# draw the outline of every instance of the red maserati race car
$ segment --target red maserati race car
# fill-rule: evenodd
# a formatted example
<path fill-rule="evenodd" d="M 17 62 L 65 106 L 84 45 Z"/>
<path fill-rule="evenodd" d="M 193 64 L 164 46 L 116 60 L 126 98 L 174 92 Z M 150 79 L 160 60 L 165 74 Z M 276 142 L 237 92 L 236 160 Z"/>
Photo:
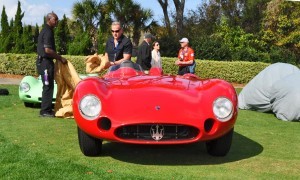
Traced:
<path fill-rule="evenodd" d="M 163 75 L 162 70 L 158 68 L 152 68 L 146 76 L 139 65 L 129 61 L 125 61 L 119 65 L 112 66 L 104 77 L 89 77 L 81 81 L 76 88 L 73 97 L 73 112 L 78 128 L 78 135 L 79 145 L 82 153 L 87 156 L 97 156 L 101 154 L 102 144 L 103 140 L 125 143 L 138 144 L 160 145 L 177 144 L 183 144 L 199 142 L 205 142 L 209 154 L 215 156 L 224 156 L 229 152 L 231 145 L 234 126 L 237 116 L 237 97 L 236 92 L 232 85 L 224 80 L 216 79 L 201 79 L 195 75 L 191 74 L 186 74 L 182 76 L 170 75 Z"/>

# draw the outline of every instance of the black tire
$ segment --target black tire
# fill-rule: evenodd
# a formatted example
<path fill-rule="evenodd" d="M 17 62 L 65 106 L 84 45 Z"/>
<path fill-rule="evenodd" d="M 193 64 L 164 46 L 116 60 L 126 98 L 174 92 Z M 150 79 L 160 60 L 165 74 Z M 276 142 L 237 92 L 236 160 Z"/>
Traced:
<path fill-rule="evenodd" d="M 0 95 L 9 95 L 9 93 L 8 89 L 0 89 Z"/>
<path fill-rule="evenodd" d="M 207 151 L 210 155 L 215 156 L 225 156 L 229 152 L 231 145 L 232 141 L 232 137 L 234 128 L 231 129 L 231 130 L 224 135 L 218 138 L 211 141 L 206 142 L 206 145 Z"/>
<path fill-rule="evenodd" d="M 79 145 L 82 153 L 86 156 L 99 156 L 101 154 L 102 146 L 102 139 L 98 139 L 90 136 L 90 135 L 87 134 L 78 127 L 78 135 Z"/>
<path fill-rule="evenodd" d="M 34 107 L 34 104 L 32 103 L 24 102 L 24 106 L 26 107 L 30 107 L 30 108 Z"/>

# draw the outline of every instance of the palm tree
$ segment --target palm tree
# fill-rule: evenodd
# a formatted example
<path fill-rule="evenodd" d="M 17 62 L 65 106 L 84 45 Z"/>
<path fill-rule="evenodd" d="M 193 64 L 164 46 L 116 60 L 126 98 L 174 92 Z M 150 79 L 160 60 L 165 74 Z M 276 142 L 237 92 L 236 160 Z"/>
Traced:
<path fill-rule="evenodd" d="M 93 41 L 93 46 L 92 51 L 97 51 L 97 30 L 99 25 L 100 19 L 100 8 L 102 4 L 101 1 L 98 4 L 97 0 L 83 0 L 82 2 L 78 2 L 74 3 L 72 10 L 73 18 L 74 16 L 75 20 L 83 26 L 85 32 L 89 32 L 88 33 L 91 37 L 92 43 Z"/>
<path fill-rule="evenodd" d="M 132 21 L 133 41 L 133 45 L 136 46 L 138 45 L 141 34 L 141 31 L 148 32 L 146 31 L 151 31 L 151 27 L 156 26 L 158 26 L 158 23 L 152 19 L 153 15 L 152 11 L 149 9 L 144 9 L 138 4 L 136 4 L 134 5 L 136 10 L 134 14 L 133 15 Z"/>
<path fill-rule="evenodd" d="M 132 21 L 132 16 L 137 10 L 138 9 L 134 9 L 134 4 L 132 0 L 107 0 L 106 2 L 107 10 L 109 11 L 112 18 L 113 19 L 120 22 L 123 26 L 124 31 L 128 31 L 131 23 Z"/>
<path fill-rule="evenodd" d="M 133 43 L 135 46 L 138 45 L 139 40 L 141 33 L 141 31 L 145 31 L 149 30 L 149 26 L 153 24 L 153 25 L 158 24 L 152 19 L 153 15 L 152 11 L 149 9 L 142 9 L 140 4 L 136 3 L 131 0 L 107 0 L 106 5 L 109 12 L 112 17 L 112 19 L 114 19 L 121 22 L 119 23 L 123 24 L 123 30 L 129 34 L 133 31 Z"/>

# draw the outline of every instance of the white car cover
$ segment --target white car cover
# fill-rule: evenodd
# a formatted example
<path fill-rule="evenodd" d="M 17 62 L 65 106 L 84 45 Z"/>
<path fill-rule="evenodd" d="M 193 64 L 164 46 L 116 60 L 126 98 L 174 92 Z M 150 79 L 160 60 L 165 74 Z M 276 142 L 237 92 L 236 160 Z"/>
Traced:
<path fill-rule="evenodd" d="M 275 114 L 277 118 L 286 121 L 300 121 L 300 71 L 289 75 L 278 81 L 273 85 L 271 96 L 272 110 Z"/>
<path fill-rule="evenodd" d="M 280 109 L 289 108 L 287 107 L 282 107 L 287 105 L 288 103 L 286 100 L 287 97 L 292 96 L 296 96 L 295 93 L 299 95 L 300 91 L 296 91 L 292 90 L 298 85 L 300 89 L 300 81 L 294 83 L 286 84 L 286 88 L 280 88 L 279 85 L 282 86 L 282 81 L 287 81 L 286 77 L 289 77 L 289 75 L 300 72 L 299 68 L 293 65 L 285 63 L 276 63 L 269 66 L 262 71 L 251 80 L 243 89 L 240 93 L 238 97 L 238 107 L 241 109 L 247 109 L 256 110 L 261 112 L 265 112 L 272 111 L 275 113 L 278 112 L 282 113 Z M 292 109 L 294 108 L 289 107 L 290 110 L 294 110 L 296 112 L 291 113 L 291 111 L 287 112 L 287 113 L 291 114 L 297 113 L 299 118 L 300 110 Z M 295 120 L 293 114 L 293 119 L 290 115 L 288 119 L 283 120 Z M 276 115 L 280 120 L 282 116 L 279 116 Z M 293 93 L 293 95 L 286 95 L 289 93 Z M 276 112 L 272 110 L 276 107 Z M 296 77 L 290 76 L 294 79 Z M 281 102 L 285 102 L 284 104 L 280 103 Z M 280 100 L 280 102 L 276 102 L 276 101 Z"/>

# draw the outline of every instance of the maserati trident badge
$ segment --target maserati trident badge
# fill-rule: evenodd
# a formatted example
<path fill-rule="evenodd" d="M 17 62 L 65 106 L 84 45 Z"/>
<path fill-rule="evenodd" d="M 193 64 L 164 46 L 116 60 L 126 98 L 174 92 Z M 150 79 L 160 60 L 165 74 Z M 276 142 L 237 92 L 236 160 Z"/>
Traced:
<path fill-rule="evenodd" d="M 150 131 L 151 136 L 154 140 L 158 141 L 162 139 L 164 135 L 164 127 L 162 125 L 158 125 L 158 124 L 156 125 L 152 125 Z"/>

